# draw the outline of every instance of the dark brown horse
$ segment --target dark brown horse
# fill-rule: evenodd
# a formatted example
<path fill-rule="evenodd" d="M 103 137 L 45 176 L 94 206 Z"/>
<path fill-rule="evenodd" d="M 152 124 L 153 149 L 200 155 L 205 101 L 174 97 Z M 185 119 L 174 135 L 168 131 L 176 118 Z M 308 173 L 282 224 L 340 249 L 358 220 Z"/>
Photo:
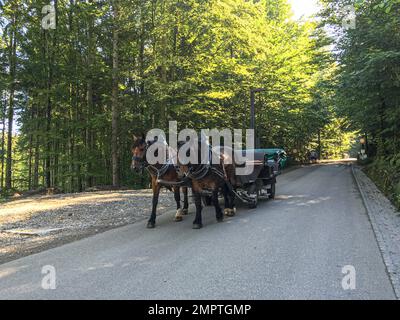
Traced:
<path fill-rule="evenodd" d="M 177 210 L 174 221 L 183 221 L 183 215 L 188 215 L 188 188 L 185 186 L 181 186 L 182 182 L 176 170 L 175 166 L 171 163 L 151 165 L 147 162 L 146 157 L 147 149 L 156 141 L 146 141 L 144 136 L 138 138 L 134 138 L 134 142 L 132 148 L 132 158 L 131 169 L 137 171 L 142 171 L 143 169 L 147 169 L 151 176 L 152 188 L 153 192 L 152 209 L 151 215 L 147 225 L 148 228 L 155 228 L 156 220 L 156 211 L 158 203 L 160 190 L 163 186 L 170 190 L 173 191 L 175 200 L 177 205 Z M 184 196 L 184 204 L 182 209 L 181 207 L 181 199 L 180 190 L 181 188 Z"/>
<path fill-rule="evenodd" d="M 196 207 L 196 216 L 193 225 L 193 229 L 200 229 L 203 227 L 202 220 L 202 197 L 205 195 L 211 195 L 212 203 L 214 205 L 216 212 L 216 218 L 218 222 L 222 222 L 224 216 L 221 208 L 219 204 L 219 193 L 222 192 L 225 200 L 225 207 L 224 211 L 227 216 L 234 216 L 236 212 L 236 208 L 234 206 L 235 196 L 233 188 L 235 185 L 235 166 L 232 164 L 226 164 L 222 149 L 216 152 L 219 160 L 218 163 L 213 163 L 201 164 L 201 156 L 199 152 L 197 164 L 180 165 L 181 170 L 186 177 L 190 179 Z M 201 148 L 201 142 L 199 142 L 199 151 Z M 212 157 L 212 152 L 210 148 L 210 157 Z M 183 146 L 181 142 L 180 147 Z"/>

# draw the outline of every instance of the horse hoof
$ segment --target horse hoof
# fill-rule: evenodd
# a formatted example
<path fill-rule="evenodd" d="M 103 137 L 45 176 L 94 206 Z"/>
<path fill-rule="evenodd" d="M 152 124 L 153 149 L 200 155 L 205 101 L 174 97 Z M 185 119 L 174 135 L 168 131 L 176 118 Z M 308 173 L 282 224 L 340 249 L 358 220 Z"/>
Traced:
<path fill-rule="evenodd" d="M 217 222 L 220 223 L 222 223 L 224 220 L 222 216 L 221 218 L 217 218 Z"/>
<path fill-rule="evenodd" d="M 197 230 L 202 228 L 204 226 L 201 224 L 193 224 L 193 229 L 196 229 Z"/>
<path fill-rule="evenodd" d="M 183 209 L 182 212 L 183 215 L 188 215 L 188 209 Z"/>
<path fill-rule="evenodd" d="M 236 212 L 236 208 L 230 209 L 226 208 L 225 210 L 224 208 L 224 213 L 226 216 L 231 217 L 235 216 Z"/>
<path fill-rule="evenodd" d="M 155 223 L 153 222 L 148 222 L 147 227 L 149 229 L 154 229 L 155 227 Z"/>
<path fill-rule="evenodd" d="M 183 220 L 183 209 L 177 209 L 177 210 L 174 221 L 177 222 L 179 222 Z"/>

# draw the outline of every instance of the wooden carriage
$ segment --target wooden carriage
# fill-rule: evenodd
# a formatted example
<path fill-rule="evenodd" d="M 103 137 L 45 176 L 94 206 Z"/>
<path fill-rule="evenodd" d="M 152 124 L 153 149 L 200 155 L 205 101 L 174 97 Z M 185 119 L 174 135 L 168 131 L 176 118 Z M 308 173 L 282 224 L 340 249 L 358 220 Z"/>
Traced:
<path fill-rule="evenodd" d="M 272 162 L 268 160 L 268 155 L 264 153 L 251 151 L 244 151 L 245 153 L 252 152 L 254 156 L 254 161 L 253 163 L 254 169 L 252 173 L 248 175 L 236 175 L 236 191 L 237 197 L 251 208 L 256 208 L 260 199 L 274 199 L 276 191 L 276 178 L 278 174 L 278 163 L 273 161 Z"/>
<path fill-rule="evenodd" d="M 246 205 L 250 208 L 256 208 L 258 204 L 259 200 L 271 199 L 275 198 L 277 180 L 276 179 L 279 169 L 279 163 L 275 161 L 268 160 L 268 155 L 261 152 L 247 151 L 243 151 L 244 155 L 249 152 L 254 153 L 253 164 L 254 169 L 251 174 L 245 175 L 235 175 L 236 184 L 229 187 L 234 191 L 236 198 Z M 206 206 L 211 205 L 211 198 L 206 195 L 203 198 L 203 202 Z M 246 164 L 250 164 L 248 160 Z M 245 167 L 244 163 L 241 167 Z"/>

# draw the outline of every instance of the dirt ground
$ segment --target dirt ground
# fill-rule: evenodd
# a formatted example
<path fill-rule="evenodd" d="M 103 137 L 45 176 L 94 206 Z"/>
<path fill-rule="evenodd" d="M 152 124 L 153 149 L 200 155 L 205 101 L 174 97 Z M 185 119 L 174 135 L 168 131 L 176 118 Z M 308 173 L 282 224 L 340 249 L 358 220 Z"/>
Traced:
<path fill-rule="evenodd" d="M 0 204 L 0 264 L 70 242 L 114 228 L 140 221 L 149 217 L 151 209 L 152 194 L 151 190 L 133 191 L 105 191 L 89 193 L 55 195 L 51 196 L 38 196 L 15 200 Z M 158 208 L 158 215 L 176 208 L 173 194 L 166 190 L 161 192 Z"/>

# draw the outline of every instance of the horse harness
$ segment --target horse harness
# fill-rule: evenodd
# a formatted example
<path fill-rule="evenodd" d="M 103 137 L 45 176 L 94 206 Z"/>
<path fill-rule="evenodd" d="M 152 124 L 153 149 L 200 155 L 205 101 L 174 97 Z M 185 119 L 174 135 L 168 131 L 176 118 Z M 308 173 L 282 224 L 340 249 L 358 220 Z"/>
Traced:
<path fill-rule="evenodd" d="M 167 185 L 180 185 L 187 184 L 191 179 L 196 180 L 200 180 L 204 178 L 210 171 L 215 174 L 222 179 L 226 181 L 228 180 L 226 169 L 224 164 L 222 164 L 222 171 L 212 165 L 211 160 L 211 150 L 210 153 L 210 159 L 209 163 L 201 165 L 195 171 L 192 167 L 185 175 L 181 182 L 171 182 L 163 181 L 162 178 L 173 165 L 175 171 L 178 171 L 177 168 L 170 159 L 160 168 L 149 164 L 146 159 L 135 156 L 132 157 L 132 160 L 142 162 L 144 167 L 152 176 L 157 177 L 157 182 Z M 149 146 L 146 142 L 146 146 L 144 152 L 146 153 Z"/>

